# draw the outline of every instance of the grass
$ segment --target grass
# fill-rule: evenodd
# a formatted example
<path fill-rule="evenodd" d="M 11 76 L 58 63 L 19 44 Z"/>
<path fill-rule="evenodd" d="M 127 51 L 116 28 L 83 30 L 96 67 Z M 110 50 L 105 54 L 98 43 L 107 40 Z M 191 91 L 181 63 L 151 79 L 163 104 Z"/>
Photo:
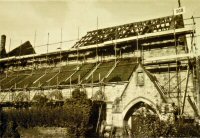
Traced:
<path fill-rule="evenodd" d="M 27 128 L 19 127 L 18 130 L 20 134 L 21 138 L 48 138 L 46 137 L 51 138 L 66 138 L 67 134 L 67 130 L 66 128 L 56 127 L 39 127 Z"/>

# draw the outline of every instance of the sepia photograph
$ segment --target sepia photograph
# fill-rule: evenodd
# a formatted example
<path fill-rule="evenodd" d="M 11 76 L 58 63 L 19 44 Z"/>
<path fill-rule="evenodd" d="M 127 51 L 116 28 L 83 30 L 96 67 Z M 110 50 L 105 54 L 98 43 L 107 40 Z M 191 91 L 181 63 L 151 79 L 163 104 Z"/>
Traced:
<path fill-rule="evenodd" d="M 0 138 L 127 138 L 162 137 L 200 137 L 200 49 L 198 45 L 200 41 L 200 0 L 194 0 L 0 0 Z"/>

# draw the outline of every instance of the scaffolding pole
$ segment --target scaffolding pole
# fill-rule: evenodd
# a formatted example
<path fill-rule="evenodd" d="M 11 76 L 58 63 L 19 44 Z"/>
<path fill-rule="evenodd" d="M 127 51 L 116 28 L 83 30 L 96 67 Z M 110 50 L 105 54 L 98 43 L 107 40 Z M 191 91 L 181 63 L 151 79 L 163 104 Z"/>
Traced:
<path fill-rule="evenodd" d="M 179 81 L 179 67 L 178 60 L 176 57 L 176 76 L 177 84 L 176 82 L 177 86 L 177 97 L 178 107 L 180 110 L 180 96 Z M 175 17 L 173 14 L 174 26 L 174 40 L 175 44 L 174 42 L 175 46 L 175 54 L 178 55 L 178 53 L 176 41 L 176 33 L 175 32 L 176 28 Z"/>
<path fill-rule="evenodd" d="M 93 96 L 93 88 L 94 90 L 93 81 L 93 72 L 92 75 L 92 98 Z"/>
<path fill-rule="evenodd" d="M 170 73 L 170 63 L 168 63 L 168 77 L 169 81 L 168 88 L 168 95 L 170 98 L 170 87 L 171 83 L 170 82 L 171 78 Z"/>
<path fill-rule="evenodd" d="M 187 74 L 186 81 L 186 85 L 183 99 L 182 111 L 181 115 L 182 114 L 184 113 L 185 103 L 187 91 L 189 78 L 189 70 L 190 72 L 189 62 L 188 65 Z"/>
<path fill-rule="evenodd" d="M 46 59 L 48 65 L 48 58 L 49 46 L 49 34 L 48 32 L 47 45 L 47 50 Z"/>
<path fill-rule="evenodd" d="M 79 56 L 79 44 L 77 47 L 77 62 L 78 64 Z M 79 39 L 79 26 L 78 28 L 78 41 Z"/>
<path fill-rule="evenodd" d="M 199 66 L 200 64 L 200 60 L 199 60 L 197 55 L 196 54 L 196 49 L 197 51 L 196 47 L 195 34 L 196 30 L 195 32 L 196 28 L 195 25 L 196 23 L 193 16 L 192 15 L 193 25 L 193 26 L 192 40 L 194 40 L 191 42 L 191 46 L 194 47 L 193 50 L 195 47 L 195 58 L 196 62 L 195 60 L 196 66 L 196 73 L 195 71 L 196 75 L 196 82 L 195 80 L 196 86 L 196 92 L 197 100 L 196 98 L 197 108 L 200 113 L 200 74 L 199 76 L 200 70 L 199 72 L 200 68 Z"/>
<path fill-rule="evenodd" d="M 60 63 L 62 61 L 62 57 L 61 53 L 62 47 L 62 27 L 61 30 L 61 36 L 60 49 Z"/>
<path fill-rule="evenodd" d="M 199 61 L 196 56 L 196 73 L 197 77 L 196 88 L 197 102 L 198 110 L 200 113 L 200 77 L 199 72 L 200 68 L 199 65 Z"/>
<path fill-rule="evenodd" d="M 35 51 L 36 43 L 36 37 L 37 33 L 36 35 L 37 32 L 35 30 L 34 37 L 34 46 L 33 47 L 35 52 L 37 51 Z M 32 69 L 33 70 L 34 63 L 35 61 L 35 54 L 33 56 Z"/>
<path fill-rule="evenodd" d="M 98 33 L 97 31 L 96 44 L 96 57 L 97 63 L 99 61 L 98 50 Z M 96 25 L 98 31 L 98 24 L 99 26 L 98 21 L 98 15 L 97 18 L 97 24 Z"/>

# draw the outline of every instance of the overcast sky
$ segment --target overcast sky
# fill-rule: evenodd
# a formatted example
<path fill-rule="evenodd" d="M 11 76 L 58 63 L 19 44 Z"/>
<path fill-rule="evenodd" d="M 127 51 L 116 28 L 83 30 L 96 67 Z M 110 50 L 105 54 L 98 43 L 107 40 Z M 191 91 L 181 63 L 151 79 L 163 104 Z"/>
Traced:
<path fill-rule="evenodd" d="M 62 29 L 62 40 L 73 40 L 78 38 L 78 27 L 79 29 L 79 36 L 81 37 L 85 35 L 87 31 L 90 31 L 97 28 L 97 16 L 98 18 L 98 28 L 108 27 L 123 24 L 154 18 L 171 15 L 173 14 L 173 9 L 178 7 L 178 0 L 57 0 L 53 1 L 47 0 L 0 0 L 0 34 L 5 34 L 7 38 L 6 48 L 8 52 L 9 42 L 11 38 L 11 49 L 12 49 L 18 46 L 22 43 L 28 40 L 34 45 L 34 35 L 36 31 L 36 38 L 35 45 L 37 46 L 42 44 L 46 44 L 48 40 L 48 32 L 49 34 L 49 43 L 61 41 L 61 27 Z M 181 0 L 181 4 L 186 7 L 186 13 L 184 14 L 184 18 L 188 18 L 192 16 L 200 16 L 200 0 Z M 66 49 L 72 46 L 75 42 L 74 40 L 73 42 L 67 43 L 62 44 L 62 49 Z M 36 50 L 37 53 L 42 53 L 46 52 L 46 48 L 38 47 Z M 197 34 L 200 34 L 198 29 L 200 25 L 200 19 L 196 19 L 197 27 Z M 56 50 L 60 45 L 51 45 L 50 51 Z"/>

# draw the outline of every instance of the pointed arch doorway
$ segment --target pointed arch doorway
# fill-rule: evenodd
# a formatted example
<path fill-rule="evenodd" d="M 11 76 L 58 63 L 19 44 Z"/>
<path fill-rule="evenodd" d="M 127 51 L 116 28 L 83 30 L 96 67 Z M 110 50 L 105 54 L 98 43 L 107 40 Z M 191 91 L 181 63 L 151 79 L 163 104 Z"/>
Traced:
<path fill-rule="evenodd" d="M 159 118 L 159 113 L 155 105 L 149 100 L 143 97 L 139 97 L 139 98 L 133 100 L 125 107 L 123 115 L 123 123 L 124 133 L 127 135 L 134 132 L 134 131 L 138 131 L 138 129 L 142 129 L 140 127 L 146 123 L 149 123 L 146 121 L 155 120 Z M 146 118 L 147 117 L 149 118 Z"/>

